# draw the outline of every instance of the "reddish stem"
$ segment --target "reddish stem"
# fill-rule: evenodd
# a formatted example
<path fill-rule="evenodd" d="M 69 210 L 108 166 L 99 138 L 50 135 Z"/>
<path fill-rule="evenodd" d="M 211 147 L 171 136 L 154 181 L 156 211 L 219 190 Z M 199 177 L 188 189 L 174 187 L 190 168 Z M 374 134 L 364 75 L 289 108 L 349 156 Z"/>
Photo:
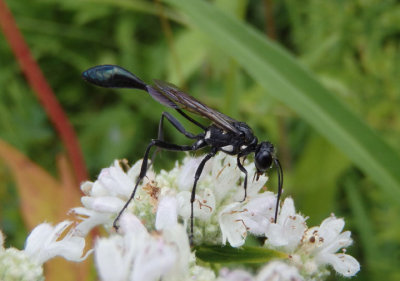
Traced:
<path fill-rule="evenodd" d="M 16 24 L 11 12 L 4 1 L 0 0 L 0 25 L 8 42 L 30 86 L 36 94 L 40 102 L 44 108 L 65 146 L 73 167 L 76 178 L 79 182 L 83 181 L 87 179 L 87 171 L 84 163 L 82 154 L 73 128 L 69 122 L 63 110 L 57 100 L 52 90 L 46 80 L 38 65 L 31 55 L 30 50 Z"/>

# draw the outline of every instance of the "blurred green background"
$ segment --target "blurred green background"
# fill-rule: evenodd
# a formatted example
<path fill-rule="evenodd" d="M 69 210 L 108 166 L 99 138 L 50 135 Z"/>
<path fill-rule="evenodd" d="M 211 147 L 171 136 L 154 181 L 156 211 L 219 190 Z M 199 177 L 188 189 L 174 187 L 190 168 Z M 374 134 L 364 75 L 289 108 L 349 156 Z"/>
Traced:
<path fill-rule="evenodd" d="M 316 225 L 332 213 L 346 219 L 346 229 L 351 230 L 355 243 L 348 251 L 361 262 L 361 271 L 355 280 L 400 280 L 400 218 L 399 197 L 388 188 L 380 187 L 379 178 L 352 158 L 352 144 L 348 144 L 350 152 L 345 151 L 346 143 L 339 150 L 334 138 L 320 132 L 331 125 L 310 116 L 303 115 L 301 110 L 279 99 L 280 92 L 273 91 L 275 85 L 266 80 L 270 87 L 260 85 L 263 73 L 258 72 L 258 80 L 240 59 L 241 49 L 226 41 L 225 45 L 215 41 L 216 34 L 211 33 L 216 29 L 201 10 L 192 11 L 199 19 L 177 6 L 169 6 L 160 1 L 104 0 L 59 1 L 55 0 L 7 0 L 8 5 L 33 54 L 77 133 L 91 179 L 95 179 L 101 168 L 108 166 L 114 159 L 125 158 L 134 161 L 141 158 L 148 141 L 156 136 L 161 111 L 167 110 L 145 94 L 130 90 L 108 90 L 86 84 L 80 77 L 82 71 L 97 64 L 119 64 L 149 82 L 154 78 L 175 83 L 206 104 L 250 125 L 260 140 L 269 140 L 276 145 L 285 175 L 284 197 L 292 195 L 299 211 L 309 217 L 308 226 Z M 382 144 L 387 143 L 390 147 L 381 154 L 393 154 L 375 173 L 399 168 L 400 131 L 400 2 L 392 0 L 374 1 L 350 0 L 346 1 L 290 0 L 283 1 L 261 0 L 211 0 L 212 8 L 229 15 L 229 19 L 244 23 L 292 54 L 313 79 L 317 80 L 361 120 L 374 130 L 381 142 L 371 140 L 368 154 L 380 156 Z M 35 162 L 56 176 L 54 159 L 64 148 L 38 100 L 28 85 L 4 37 L 0 37 L 0 138 L 13 145 Z M 18 198 L 14 182 L 3 162 L 0 166 L 0 227 L 8 236 L 7 244 L 21 247 L 27 234 L 18 210 Z M 169 169 L 183 154 L 163 152 L 155 167 Z M 177 143 L 189 142 L 169 126 L 165 133 L 167 139 Z M 330 101 L 326 106 L 314 107 L 316 112 L 328 112 Z M 269 188 L 276 190 L 276 176 L 272 173 Z M 289 75 L 296 73 L 289 64 L 285 69 Z M 363 136 L 354 129 L 354 137 L 363 140 Z M 189 130 L 196 132 L 196 128 L 183 121 Z M 394 190 L 400 191 L 399 181 L 393 183 Z M 290 95 L 282 94 L 284 99 L 290 100 Z M 346 119 L 337 123 L 345 127 Z M 231 53 L 237 51 L 239 58 Z M 332 280 L 341 278 L 333 275 Z M 325 98 L 320 96 L 322 105 Z"/>

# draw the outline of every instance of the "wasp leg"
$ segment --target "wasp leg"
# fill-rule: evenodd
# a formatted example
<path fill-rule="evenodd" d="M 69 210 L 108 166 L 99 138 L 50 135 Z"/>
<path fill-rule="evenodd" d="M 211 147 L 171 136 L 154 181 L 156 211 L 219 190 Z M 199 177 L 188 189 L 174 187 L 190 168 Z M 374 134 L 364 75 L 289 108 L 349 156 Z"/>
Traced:
<path fill-rule="evenodd" d="M 207 129 L 207 127 L 198 122 L 189 116 L 180 109 L 179 108 L 175 110 L 179 113 L 189 121 L 191 122 L 202 129 L 205 130 Z"/>
<path fill-rule="evenodd" d="M 190 235 L 189 237 L 190 245 L 193 245 L 193 236 L 194 238 L 193 231 L 194 211 L 194 205 L 196 190 L 197 183 L 200 177 L 206 162 L 214 156 L 216 155 L 217 149 L 213 148 L 211 152 L 206 155 L 201 162 L 196 171 L 195 176 L 194 182 L 191 194 L 191 201 L 190 199 L 191 206 L 190 225 Z"/>
<path fill-rule="evenodd" d="M 275 213 L 274 223 L 277 223 L 277 219 L 279 206 L 279 203 L 282 192 L 283 180 L 283 173 L 281 165 L 278 159 L 276 158 L 275 157 L 274 162 L 277 170 L 278 176 L 278 191 L 276 204 Z"/>
<path fill-rule="evenodd" d="M 157 139 L 160 140 L 164 141 L 164 118 L 166 118 L 177 130 L 188 138 L 191 139 L 199 139 L 203 136 L 201 135 L 203 134 L 195 135 L 187 131 L 186 130 L 180 122 L 173 116 L 169 113 L 167 112 L 163 112 L 159 123 L 158 131 L 158 135 Z M 151 163 L 154 163 L 155 156 L 161 151 L 161 148 L 157 148 L 153 153 L 151 159 Z"/>
<path fill-rule="evenodd" d="M 180 122 L 173 116 L 169 113 L 167 112 L 163 112 L 159 123 L 158 134 L 158 138 L 159 140 L 163 140 L 163 121 L 165 117 L 177 130 L 188 138 L 191 139 L 197 139 L 200 137 L 198 136 L 186 131 L 186 130 Z"/>
<path fill-rule="evenodd" d="M 118 231 L 118 226 L 117 224 L 120 217 L 134 197 L 139 184 L 146 175 L 148 167 L 148 163 L 149 153 L 152 147 L 155 146 L 166 150 L 175 151 L 194 151 L 206 146 L 207 144 L 203 142 L 197 142 L 192 145 L 179 145 L 168 143 L 162 140 L 154 139 L 153 138 L 147 147 L 144 155 L 140 173 L 137 180 L 133 191 L 130 196 L 130 197 L 121 210 L 117 216 L 113 223 L 113 227 Z"/>
<path fill-rule="evenodd" d="M 244 192 L 245 192 L 243 200 L 241 202 L 245 201 L 247 197 L 247 183 L 248 173 L 247 171 L 242 164 L 240 160 L 240 157 L 244 156 L 239 153 L 237 157 L 237 165 L 241 171 L 245 174 L 244 185 Z M 244 155 L 245 158 L 248 155 Z"/>

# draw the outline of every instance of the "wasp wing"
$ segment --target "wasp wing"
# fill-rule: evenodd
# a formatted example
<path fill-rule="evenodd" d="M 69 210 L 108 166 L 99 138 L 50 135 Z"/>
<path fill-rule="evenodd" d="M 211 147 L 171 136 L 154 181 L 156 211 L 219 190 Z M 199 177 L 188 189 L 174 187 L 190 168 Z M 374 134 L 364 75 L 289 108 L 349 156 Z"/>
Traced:
<path fill-rule="evenodd" d="M 239 122 L 232 118 L 217 111 L 205 105 L 191 96 L 185 93 L 174 85 L 160 80 L 155 80 L 156 89 L 162 94 L 176 104 L 182 109 L 184 109 L 208 119 L 223 130 L 230 131 L 237 134 L 240 134 L 240 131 L 232 124 Z"/>

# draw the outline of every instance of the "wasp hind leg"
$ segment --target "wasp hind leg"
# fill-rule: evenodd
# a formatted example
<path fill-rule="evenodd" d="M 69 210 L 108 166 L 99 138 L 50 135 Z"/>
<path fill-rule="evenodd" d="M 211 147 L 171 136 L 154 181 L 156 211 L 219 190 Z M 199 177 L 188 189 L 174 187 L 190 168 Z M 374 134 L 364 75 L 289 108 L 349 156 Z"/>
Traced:
<path fill-rule="evenodd" d="M 196 135 L 193 134 L 187 131 L 184 127 L 174 116 L 167 112 L 163 112 L 159 122 L 158 131 L 158 135 L 157 139 L 163 141 L 164 141 L 164 118 L 166 118 L 177 130 L 188 138 L 191 139 L 198 139 L 202 138 L 202 134 Z M 157 147 L 157 148 L 153 153 L 151 159 L 151 163 L 154 163 L 155 156 L 161 151 L 161 148 Z"/>

